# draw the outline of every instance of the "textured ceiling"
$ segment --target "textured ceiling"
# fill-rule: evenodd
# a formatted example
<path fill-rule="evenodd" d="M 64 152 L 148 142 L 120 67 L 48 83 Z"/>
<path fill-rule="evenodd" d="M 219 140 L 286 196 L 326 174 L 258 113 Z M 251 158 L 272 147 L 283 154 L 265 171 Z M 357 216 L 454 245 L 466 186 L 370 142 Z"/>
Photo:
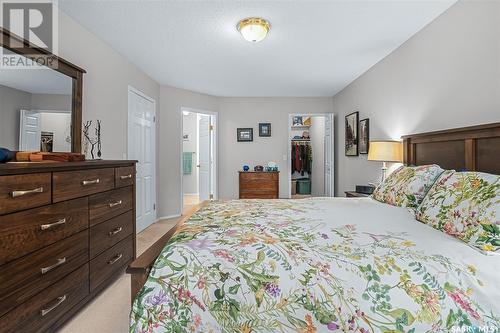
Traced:
<path fill-rule="evenodd" d="M 332 96 L 391 52 L 452 5 L 456 0 L 447 0 L 333 1 L 154 1 L 111 1 L 59 0 L 59 6 L 65 12 L 109 44 L 159 83 L 218 96 Z M 258 16 L 268 19 L 272 27 L 267 39 L 257 44 L 246 42 L 235 29 L 238 20 L 251 16 Z"/>

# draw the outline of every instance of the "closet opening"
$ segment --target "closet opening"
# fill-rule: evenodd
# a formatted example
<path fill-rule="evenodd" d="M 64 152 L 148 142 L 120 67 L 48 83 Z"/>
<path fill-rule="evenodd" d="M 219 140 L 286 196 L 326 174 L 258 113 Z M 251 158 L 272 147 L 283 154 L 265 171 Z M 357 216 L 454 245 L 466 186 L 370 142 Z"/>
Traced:
<path fill-rule="evenodd" d="M 187 211 L 194 206 L 206 200 L 217 199 L 217 172 L 216 157 L 217 137 L 216 133 L 217 113 L 213 112 L 186 108 L 182 108 L 181 167 L 181 214 Z"/>
<path fill-rule="evenodd" d="M 333 137 L 333 114 L 290 114 L 289 119 L 289 172 L 288 172 L 290 188 L 289 195 L 290 198 L 300 198 L 330 196 L 334 196 L 334 183 L 333 162 L 334 150 Z"/>

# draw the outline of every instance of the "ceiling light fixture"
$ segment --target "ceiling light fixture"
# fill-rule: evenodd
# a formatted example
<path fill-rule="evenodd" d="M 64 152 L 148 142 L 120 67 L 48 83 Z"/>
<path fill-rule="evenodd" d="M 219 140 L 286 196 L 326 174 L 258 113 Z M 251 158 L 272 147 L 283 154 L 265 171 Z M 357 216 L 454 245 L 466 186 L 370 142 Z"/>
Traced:
<path fill-rule="evenodd" d="M 238 23 L 237 28 L 245 40 L 252 42 L 259 42 L 264 39 L 267 35 L 270 29 L 270 25 L 268 21 L 264 19 L 260 18 L 253 17 L 251 18 L 247 18 L 242 20 Z"/>

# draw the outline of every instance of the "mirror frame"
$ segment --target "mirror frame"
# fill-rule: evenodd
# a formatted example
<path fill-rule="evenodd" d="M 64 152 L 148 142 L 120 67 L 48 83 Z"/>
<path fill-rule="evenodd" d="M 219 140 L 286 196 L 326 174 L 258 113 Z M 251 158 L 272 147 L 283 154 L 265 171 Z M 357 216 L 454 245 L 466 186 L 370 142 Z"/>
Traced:
<path fill-rule="evenodd" d="M 57 60 L 57 67 L 47 67 L 72 78 L 72 110 L 71 124 L 72 146 L 71 151 L 75 153 L 81 153 L 82 137 L 82 103 L 83 81 L 83 74 L 87 72 L 85 70 L 54 54 L 29 42 L 28 40 L 24 39 L 4 28 L 0 26 L 0 46 L 13 52 L 32 59 L 36 56 L 52 57 Z M 23 45 L 23 48 L 12 48 L 8 43 L 12 40 Z"/>

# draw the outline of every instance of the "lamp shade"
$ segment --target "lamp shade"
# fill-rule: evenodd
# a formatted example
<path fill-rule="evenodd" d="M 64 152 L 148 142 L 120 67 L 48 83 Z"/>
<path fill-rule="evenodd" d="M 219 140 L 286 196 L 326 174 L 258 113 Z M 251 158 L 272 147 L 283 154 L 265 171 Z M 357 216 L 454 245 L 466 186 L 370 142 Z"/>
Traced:
<path fill-rule="evenodd" d="M 402 162 L 403 153 L 402 148 L 402 143 L 397 141 L 370 141 L 369 145 L 369 149 L 368 160 L 372 161 L 395 162 Z"/>

